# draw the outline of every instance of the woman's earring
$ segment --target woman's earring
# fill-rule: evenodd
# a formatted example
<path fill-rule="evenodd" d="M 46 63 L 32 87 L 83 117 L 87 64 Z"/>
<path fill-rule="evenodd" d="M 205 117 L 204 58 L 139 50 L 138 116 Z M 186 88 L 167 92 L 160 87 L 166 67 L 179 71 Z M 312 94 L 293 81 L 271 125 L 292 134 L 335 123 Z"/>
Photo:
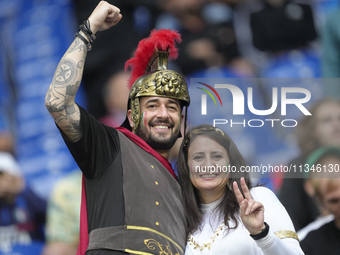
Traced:
<path fill-rule="evenodd" d="M 229 181 L 227 184 L 227 185 L 230 191 L 233 191 L 232 186 Z"/>

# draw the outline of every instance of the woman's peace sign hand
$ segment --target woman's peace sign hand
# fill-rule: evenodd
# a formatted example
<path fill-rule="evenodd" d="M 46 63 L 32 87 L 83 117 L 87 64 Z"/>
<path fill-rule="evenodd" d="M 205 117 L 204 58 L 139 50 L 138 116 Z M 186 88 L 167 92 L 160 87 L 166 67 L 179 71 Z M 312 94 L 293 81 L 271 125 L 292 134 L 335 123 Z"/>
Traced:
<path fill-rule="evenodd" d="M 264 221 L 264 208 L 261 202 L 255 201 L 252 197 L 243 177 L 242 176 L 241 180 L 241 186 L 244 196 L 242 194 L 235 180 L 233 184 L 233 189 L 237 200 L 239 204 L 241 212 L 240 213 L 241 219 L 244 225 L 250 233 L 250 234 L 255 235 L 261 232 L 265 228 Z"/>

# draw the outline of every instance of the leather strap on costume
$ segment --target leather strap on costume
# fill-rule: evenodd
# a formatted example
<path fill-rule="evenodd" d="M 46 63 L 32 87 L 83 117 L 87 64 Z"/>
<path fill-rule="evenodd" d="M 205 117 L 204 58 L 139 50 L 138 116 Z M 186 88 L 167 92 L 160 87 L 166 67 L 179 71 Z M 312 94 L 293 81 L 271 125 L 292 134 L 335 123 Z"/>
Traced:
<path fill-rule="evenodd" d="M 94 230 L 89 234 L 90 242 L 87 250 L 106 249 L 123 251 L 132 254 L 168 254 L 179 255 L 184 253 L 183 249 L 174 240 L 162 233 L 161 233 L 154 229 L 140 226 L 131 226 L 116 226 L 97 229 Z"/>

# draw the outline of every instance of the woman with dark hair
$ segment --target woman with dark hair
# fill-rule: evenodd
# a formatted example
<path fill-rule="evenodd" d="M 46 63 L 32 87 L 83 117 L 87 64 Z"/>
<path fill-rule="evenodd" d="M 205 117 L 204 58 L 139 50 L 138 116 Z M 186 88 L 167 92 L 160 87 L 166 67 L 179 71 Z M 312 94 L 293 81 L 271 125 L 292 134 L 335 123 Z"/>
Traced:
<path fill-rule="evenodd" d="M 246 164 L 235 144 L 227 134 L 220 129 L 206 124 L 192 128 L 184 138 L 178 158 L 178 170 L 184 199 L 186 214 L 188 239 L 185 254 L 189 255 L 202 254 L 261 254 L 272 255 L 303 254 L 293 225 L 285 209 L 276 197 L 269 189 L 262 187 L 253 187 L 248 174 L 245 170 Z"/>

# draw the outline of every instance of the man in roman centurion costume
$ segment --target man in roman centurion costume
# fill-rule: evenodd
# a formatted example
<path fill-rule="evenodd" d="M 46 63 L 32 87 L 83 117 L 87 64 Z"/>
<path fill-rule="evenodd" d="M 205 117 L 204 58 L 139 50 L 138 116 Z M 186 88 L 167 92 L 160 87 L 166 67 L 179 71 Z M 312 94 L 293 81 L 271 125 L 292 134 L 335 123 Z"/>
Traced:
<path fill-rule="evenodd" d="M 173 58 L 177 57 L 175 42 L 180 42 L 180 35 L 176 32 L 168 30 L 153 31 L 149 37 L 140 42 L 133 58 L 127 62 L 127 67 L 132 67 L 131 88 L 128 102 L 129 106 L 126 119 L 121 127 L 114 128 L 103 125 L 81 107 L 75 103 L 74 98 L 81 81 L 87 51 L 92 48 L 91 44 L 95 39 L 95 32 L 105 30 L 118 23 L 122 17 L 118 8 L 101 0 L 87 21 L 80 25 L 80 30 L 75 39 L 59 63 L 52 82 L 46 95 L 46 106 L 61 132 L 66 144 L 83 173 L 83 185 L 80 233 L 80 243 L 77 254 L 111 254 L 183 254 L 186 242 L 186 226 L 180 188 L 175 174 L 168 160 L 169 152 L 175 142 L 181 135 L 181 122 L 184 118 L 183 107 L 187 110 L 189 99 L 187 84 L 181 75 L 167 68 L 168 57 Z"/>

